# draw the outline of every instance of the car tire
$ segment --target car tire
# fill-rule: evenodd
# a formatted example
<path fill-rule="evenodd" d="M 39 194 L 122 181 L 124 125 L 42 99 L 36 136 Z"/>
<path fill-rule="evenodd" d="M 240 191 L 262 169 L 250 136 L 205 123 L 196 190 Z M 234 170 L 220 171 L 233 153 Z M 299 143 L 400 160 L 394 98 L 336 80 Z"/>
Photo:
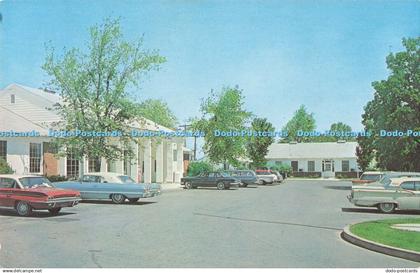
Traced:
<path fill-rule="evenodd" d="M 61 210 L 61 208 L 51 208 L 53 209 L 48 209 L 48 211 L 49 211 L 51 215 L 58 215 Z"/>
<path fill-rule="evenodd" d="M 130 198 L 128 199 L 130 203 L 135 203 L 141 198 Z"/>
<path fill-rule="evenodd" d="M 185 189 L 192 189 L 193 187 L 192 182 L 185 182 Z"/>
<path fill-rule="evenodd" d="M 249 185 L 244 183 L 243 186 L 245 188 Z"/>
<path fill-rule="evenodd" d="M 217 185 L 217 189 L 220 190 L 224 190 L 225 189 L 225 185 L 224 182 L 218 182 Z"/>
<path fill-rule="evenodd" d="M 267 183 L 263 180 L 260 181 L 262 185 L 266 185 Z"/>
<path fill-rule="evenodd" d="M 112 202 L 116 204 L 120 204 L 124 203 L 125 199 L 126 199 L 124 195 L 120 194 L 112 194 L 111 197 Z"/>
<path fill-rule="evenodd" d="M 378 209 L 383 213 L 391 213 L 395 211 L 396 205 L 393 203 L 382 203 L 378 204 Z"/>
<path fill-rule="evenodd" d="M 16 205 L 16 210 L 19 216 L 29 216 L 32 212 L 32 207 L 27 203 L 23 201 L 19 201 Z"/>

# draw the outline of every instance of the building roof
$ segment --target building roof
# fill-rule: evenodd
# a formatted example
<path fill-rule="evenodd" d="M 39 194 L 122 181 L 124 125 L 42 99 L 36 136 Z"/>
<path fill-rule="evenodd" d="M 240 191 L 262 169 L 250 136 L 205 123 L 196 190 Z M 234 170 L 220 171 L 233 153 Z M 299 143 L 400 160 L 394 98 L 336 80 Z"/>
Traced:
<path fill-rule="evenodd" d="M 281 159 L 318 159 L 341 158 L 356 158 L 356 152 L 357 142 L 346 142 L 342 143 L 336 142 L 326 142 L 322 143 L 298 143 L 272 144 L 269 148 L 268 153 L 266 157 L 268 160 Z"/>
<path fill-rule="evenodd" d="M 0 111 L 2 111 L 0 115 L 0 131 L 7 131 L 11 130 L 20 131 L 29 131 L 33 130 L 38 131 L 42 134 L 54 123 L 61 121 L 61 118 L 56 111 L 53 110 L 55 104 L 62 102 L 60 95 L 56 93 L 13 83 L 9 85 L 3 90 L 0 89 L 0 97 L 2 97 L 2 91 L 9 91 L 16 95 L 16 98 L 25 97 L 25 105 L 19 104 L 11 105 L 5 103 L 3 106 L 0 99 Z M 145 118 L 139 118 L 138 121 L 134 121 L 129 125 L 132 127 L 140 130 L 161 131 L 174 131 Z"/>

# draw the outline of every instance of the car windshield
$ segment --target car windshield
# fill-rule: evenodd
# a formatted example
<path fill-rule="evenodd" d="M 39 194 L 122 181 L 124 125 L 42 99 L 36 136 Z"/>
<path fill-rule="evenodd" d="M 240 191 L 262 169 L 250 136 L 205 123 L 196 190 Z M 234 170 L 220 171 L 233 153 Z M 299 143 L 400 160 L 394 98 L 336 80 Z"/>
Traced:
<path fill-rule="evenodd" d="M 257 171 L 255 172 L 259 175 L 269 175 L 272 173 L 268 171 Z"/>
<path fill-rule="evenodd" d="M 118 176 L 119 179 L 124 183 L 135 183 L 135 182 L 131 177 L 127 176 Z"/>
<path fill-rule="evenodd" d="M 20 182 L 24 188 L 28 188 L 45 187 L 54 187 L 50 181 L 47 178 L 43 177 L 25 177 L 19 179 Z"/>
<path fill-rule="evenodd" d="M 379 174 L 363 174 L 360 178 L 360 180 L 369 180 L 376 181 L 380 180 L 382 176 Z"/>

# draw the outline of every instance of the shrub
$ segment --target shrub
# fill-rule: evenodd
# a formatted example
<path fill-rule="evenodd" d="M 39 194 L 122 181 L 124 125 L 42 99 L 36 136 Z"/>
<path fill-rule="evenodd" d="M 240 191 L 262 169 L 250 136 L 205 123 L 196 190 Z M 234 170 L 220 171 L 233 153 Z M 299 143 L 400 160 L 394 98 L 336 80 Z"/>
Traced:
<path fill-rule="evenodd" d="M 214 170 L 214 166 L 208 162 L 202 161 L 194 161 L 196 162 L 191 162 L 188 167 L 188 172 L 187 170 L 188 176 L 196 176 L 203 172 L 209 172 Z"/>
<path fill-rule="evenodd" d="M 58 182 L 70 180 L 67 177 L 58 175 L 53 175 L 51 176 L 45 176 L 49 181 L 54 182 Z"/>
<path fill-rule="evenodd" d="M 14 172 L 12 168 L 11 168 L 7 162 L 7 161 L 2 158 L 0 158 L 0 174 L 13 174 Z"/>

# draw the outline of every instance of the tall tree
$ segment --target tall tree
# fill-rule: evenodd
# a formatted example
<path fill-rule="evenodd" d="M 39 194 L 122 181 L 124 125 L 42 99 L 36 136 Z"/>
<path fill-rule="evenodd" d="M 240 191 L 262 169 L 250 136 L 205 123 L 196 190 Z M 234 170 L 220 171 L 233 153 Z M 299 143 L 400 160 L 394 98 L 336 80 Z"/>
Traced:
<path fill-rule="evenodd" d="M 203 100 L 201 107 L 202 117 L 192 122 L 192 127 L 205 133 L 203 150 L 211 162 L 216 163 L 223 163 L 226 168 L 228 164 L 236 165 L 239 164 L 240 159 L 246 157 L 245 141 L 245 137 L 233 137 L 217 135 L 215 131 L 221 132 L 238 131 L 245 130 L 246 121 L 250 117 L 250 113 L 244 110 L 244 105 L 242 91 L 237 87 L 234 88 L 226 87 L 218 94 L 212 91 L 207 99 Z"/>
<path fill-rule="evenodd" d="M 161 100 L 153 99 L 148 99 L 137 105 L 137 114 L 152 121 L 169 128 L 175 128 L 177 121 L 177 119 L 173 112 L 170 110 L 167 104 Z"/>
<path fill-rule="evenodd" d="M 314 140 L 314 137 L 304 136 L 299 136 L 298 133 L 300 131 L 309 132 L 315 130 L 316 126 L 315 120 L 313 114 L 314 113 L 308 113 L 305 106 L 301 105 L 297 111 L 295 111 L 294 115 L 291 120 L 290 119 L 284 127 L 283 126 L 283 131 L 288 131 L 288 136 L 281 141 L 286 142 L 294 141 L 301 142 L 310 142 Z"/>
<path fill-rule="evenodd" d="M 374 136 L 359 142 L 361 149 L 370 149 L 375 152 L 376 160 L 380 168 L 389 170 L 420 171 L 420 138 L 413 135 L 406 134 L 408 130 L 416 131 L 420 131 L 420 37 L 401 40 L 406 50 L 401 52 L 389 54 L 386 61 L 390 74 L 386 80 L 377 81 L 372 83 L 375 90 L 374 99 L 366 104 L 362 122 L 367 130 L 372 130 L 375 132 Z M 396 137 L 385 137 L 380 135 L 381 130 L 393 131 L 397 130 L 405 133 L 405 135 Z"/>
<path fill-rule="evenodd" d="M 253 135 L 248 139 L 247 146 L 247 152 L 249 157 L 253 162 L 254 165 L 258 167 L 264 166 L 266 162 L 265 156 L 266 156 L 268 152 L 268 148 L 274 141 L 274 137 L 266 136 L 257 136 Z M 272 124 L 268 122 L 266 118 L 254 118 L 251 124 L 251 130 L 255 132 L 272 132 L 275 130 Z"/>
<path fill-rule="evenodd" d="M 54 48 L 49 49 L 43 68 L 51 78 L 48 89 L 59 91 L 63 101 L 56 107 L 63 120 L 58 128 L 72 131 L 77 130 L 88 132 L 107 132 L 118 131 L 126 133 L 130 131 L 130 123 L 136 119 L 135 105 L 131 102 L 127 89 L 131 86 L 138 86 L 141 75 L 149 71 L 157 69 L 165 60 L 156 50 L 151 51 L 143 49 L 143 39 L 133 42 L 128 42 L 123 39 L 119 21 L 107 19 L 104 23 L 90 28 L 90 40 L 87 45 L 87 53 L 76 48 L 65 50 L 63 55 L 59 56 L 55 53 Z M 132 142 L 137 140 L 129 134 L 124 134 L 118 137 L 118 145 L 108 137 L 81 137 L 77 135 L 56 139 L 56 143 L 63 152 L 71 152 L 77 159 L 85 155 L 94 158 L 118 159 L 132 157 Z"/>

